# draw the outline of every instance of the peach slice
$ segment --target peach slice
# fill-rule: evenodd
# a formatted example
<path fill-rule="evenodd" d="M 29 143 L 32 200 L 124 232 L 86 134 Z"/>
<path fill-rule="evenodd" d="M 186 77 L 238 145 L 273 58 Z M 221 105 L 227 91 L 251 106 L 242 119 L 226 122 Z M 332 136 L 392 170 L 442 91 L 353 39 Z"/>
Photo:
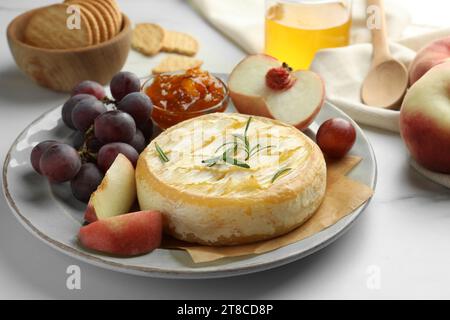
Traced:
<path fill-rule="evenodd" d="M 129 212 L 136 199 L 136 192 L 135 173 L 133 165 L 124 155 L 119 154 L 111 166 L 106 173 L 101 183 L 95 192 L 91 196 L 85 214 L 85 220 L 91 222 L 115 216 Z"/>
<path fill-rule="evenodd" d="M 86 226 L 81 227 L 78 236 L 80 243 L 86 248 L 110 254 L 122 256 L 133 256 L 148 253 L 160 246 L 162 237 L 162 218 L 161 213 L 154 211 L 141 211 L 113 217 L 97 221 Z"/>

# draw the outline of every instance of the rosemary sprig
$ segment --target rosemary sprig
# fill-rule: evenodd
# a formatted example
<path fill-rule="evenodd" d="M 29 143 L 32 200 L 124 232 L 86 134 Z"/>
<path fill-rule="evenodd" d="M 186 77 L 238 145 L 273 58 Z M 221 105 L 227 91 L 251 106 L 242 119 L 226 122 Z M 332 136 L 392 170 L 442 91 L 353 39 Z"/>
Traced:
<path fill-rule="evenodd" d="M 222 159 L 224 162 L 232 165 L 248 169 L 251 167 L 246 163 L 241 161 L 233 157 L 229 157 L 228 153 L 224 153 Z"/>
<path fill-rule="evenodd" d="M 244 162 L 240 161 L 234 157 L 230 156 L 231 152 L 236 152 L 236 145 L 226 150 L 222 155 L 205 160 L 202 160 L 202 163 L 204 163 L 208 165 L 208 167 L 212 167 L 218 163 L 216 162 L 223 161 L 226 163 L 240 167 L 249 169 L 250 167 L 249 165 Z"/>
<path fill-rule="evenodd" d="M 252 120 L 252 117 L 249 117 L 248 122 L 247 120 L 246 126 L 244 132 L 244 141 L 246 149 L 249 150 L 250 146 L 248 137 L 247 135 L 250 124 Z"/>
<path fill-rule="evenodd" d="M 217 164 L 217 162 L 221 160 L 222 159 L 222 155 L 220 156 L 204 160 L 202 160 L 202 161 L 203 164 L 207 164 L 208 167 L 211 167 Z"/>
<path fill-rule="evenodd" d="M 159 157 L 160 158 L 162 162 L 169 162 L 170 160 L 165 153 L 157 143 L 155 141 L 155 147 Z"/>
<path fill-rule="evenodd" d="M 280 177 L 288 172 L 292 170 L 292 168 L 283 168 L 279 170 L 278 170 L 272 178 L 271 181 L 271 183 L 273 183 Z"/>
<path fill-rule="evenodd" d="M 233 142 L 228 142 L 224 143 L 215 150 L 215 154 L 216 153 L 221 149 L 226 146 L 231 144 L 235 147 L 237 146 L 234 146 L 238 143 L 235 141 L 231 141 Z"/>
<path fill-rule="evenodd" d="M 252 120 L 252 117 L 249 117 L 246 124 L 243 135 L 235 134 L 233 135 L 235 139 L 239 139 L 243 142 L 244 146 L 244 150 L 246 153 L 246 161 L 249 159 L 250 155 L 250 144 L 249 139 L 247 134 Z"/>
<path fill-rule="evenodd" d="M 274 147 L 273 145 L 265 146 L 266 147 L 261 147 L 260 144 L 258 144 L 251 149 L 249 154 L 246 160 L 248 160 L 253 156 L 266 149 L 269 149 Z"/>
<path fill-rule="evenodd" d="M 236 157 L 238 152 L 238 148 L 239 148 L 237 141 L 237 138 L 232 139 L 234 140 L 233 143 L 234 141 L 234 146 L 233 153 L 234 157 Z"/>
<path fill-rule="evenodd" d="M 249 147 L 248 138 L 245 137 L 245 136 L 238 134 L 233 134 L 233 136 L 236 142 L 238 138 L 239 139 L 243 145 L 243 149 L 246 154 L 245 160 L 247 161 L 249 157 Z"/>
<path fill-rule="evenodd" d="M 226 142 L 221 145 L 216 149 L 215 153 L 219 152 L 223 148 L 229 145 L 233 146 L 229 148 L 219 156 L 214 157 L 210 159 L 204 160 L 201 162 L 208 165 L 209 168 L 215 165 L 220 161 L 224 161 L 226 163 L 244 168 L 251 168 L 246 162 L 254 155 L 266 149 L 272 148 L 273 146 L 262 147 L 258 144 L 251 148 L 250 143 L 248 136 L 248 131 L 253 117 L 249 117 L 245 126 L 244 133 L 242 134 L 233 134 L 233 142 Z M 245 153 L 244 161 L 241 161 L 236 158 L 239 148 L 243 149 Z M 233 153 L 233 156 L 230 154 Z"/>

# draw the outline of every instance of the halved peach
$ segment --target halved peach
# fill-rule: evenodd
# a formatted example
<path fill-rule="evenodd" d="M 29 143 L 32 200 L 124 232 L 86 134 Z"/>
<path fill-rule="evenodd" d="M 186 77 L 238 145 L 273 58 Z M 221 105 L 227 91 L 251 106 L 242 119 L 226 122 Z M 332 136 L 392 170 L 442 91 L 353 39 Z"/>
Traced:
<path fill-rule="evenodd" d="M 292 72 L 287 66 L 274 58 L 263 54 L 249 56 L 242 61 L 235 67 L 230 76 L 228 81 L 228 85 L 230 92 L 230 96 L 237 110 L 241 113 L 266 117 L 280 120 L 296 127 L 301 130 L 306 129 L 314 119 L 320 110 L 324 103 L 325 93 L 325 88 L 324 83 L 320 76 L 312 71 L 300 70 Z M 285 68 L 289 74 L 290 79 L 275 79 L 274 83 L 281 83 L 281 88 L 276 88 L 271 84 L 268 78 L 268 72 Z M 287 84 L 283 88 L 283 81 Z"/>

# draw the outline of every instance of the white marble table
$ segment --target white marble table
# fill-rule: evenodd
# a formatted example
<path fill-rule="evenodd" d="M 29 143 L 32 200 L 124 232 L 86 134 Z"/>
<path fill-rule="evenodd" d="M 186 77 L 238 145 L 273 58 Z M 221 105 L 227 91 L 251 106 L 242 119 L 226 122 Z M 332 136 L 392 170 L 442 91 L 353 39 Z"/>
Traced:
<path fill-rule="evenodd" d="M 85 264 L 57 252 L 34 238 L 14 218 L 4 199 L 0 196 L 0 298 L 66 298 L 70 299 L 119 298 L 181 299 L 220 298 L 290 299 L 341 298 L 450 298 L 450 191 L 437 186 L 416 174 L 408 165 L 406 151 L 399 136 L 365 127 L 378 159 L 379 173 L 376 194 L 370 206 L 350 231 L 336 242 L 323 250 L 298 262 L 267 272 L 235 278 L 200 281 L 187 281 L 143 278 L 116 273 Z M 43 0 L 23 0 L 15 2 L 0 0 L 0 29 L 1 33 L 0 60 L 0 158 L 3 159 L 12 141 L 27 124 L 43 112 L 63 102 L 66 97 L 35 86 L 17 70 L 8 49 L 6 41 L 6 26 L 13 17 L 26 9 L 52 2 Z M 211 71 L 228 72 L 245 54 L 210 27 L 181 0 L 122 0 L 122 8 L 135 21 L 155 21 L 167 27 L 192 32 L 202 41 L 200 57 L 205 60 L 205 67 Z M 67 267 L 73 263 L 81 267 L 81 290 L 66 289 Z M 427 15 L 433 17 L 431 9 L 437 14 L 448 11 L 438 7 L 449 6 L 441 1 L 434 7 L 421 8 L 418 1 L 414 1 L 417 12 L 428 10 Z"/>

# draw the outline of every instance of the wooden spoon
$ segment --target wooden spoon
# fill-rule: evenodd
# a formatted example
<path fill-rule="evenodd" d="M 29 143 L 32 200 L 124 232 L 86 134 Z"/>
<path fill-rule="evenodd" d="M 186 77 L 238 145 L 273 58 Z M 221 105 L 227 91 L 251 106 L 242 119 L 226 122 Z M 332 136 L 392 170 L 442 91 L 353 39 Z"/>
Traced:
<path fill-rule="evenodd" d="M 406 92 L 408 84 L 408 72 L 406 67 L 399 61 L 394 59 L 390 52 L 387 40 L 385 12 L 383 0 L 367 0 L 368 6 L 377 6 L 380 11 L 381 25 L 377 28 L 372 28 L 373 59 L 371 69 L 363 84 L 361 92 L 362 99 L 365 104 L 376 107 L 385 108 L 391 108 L 398 107 Z"/>

